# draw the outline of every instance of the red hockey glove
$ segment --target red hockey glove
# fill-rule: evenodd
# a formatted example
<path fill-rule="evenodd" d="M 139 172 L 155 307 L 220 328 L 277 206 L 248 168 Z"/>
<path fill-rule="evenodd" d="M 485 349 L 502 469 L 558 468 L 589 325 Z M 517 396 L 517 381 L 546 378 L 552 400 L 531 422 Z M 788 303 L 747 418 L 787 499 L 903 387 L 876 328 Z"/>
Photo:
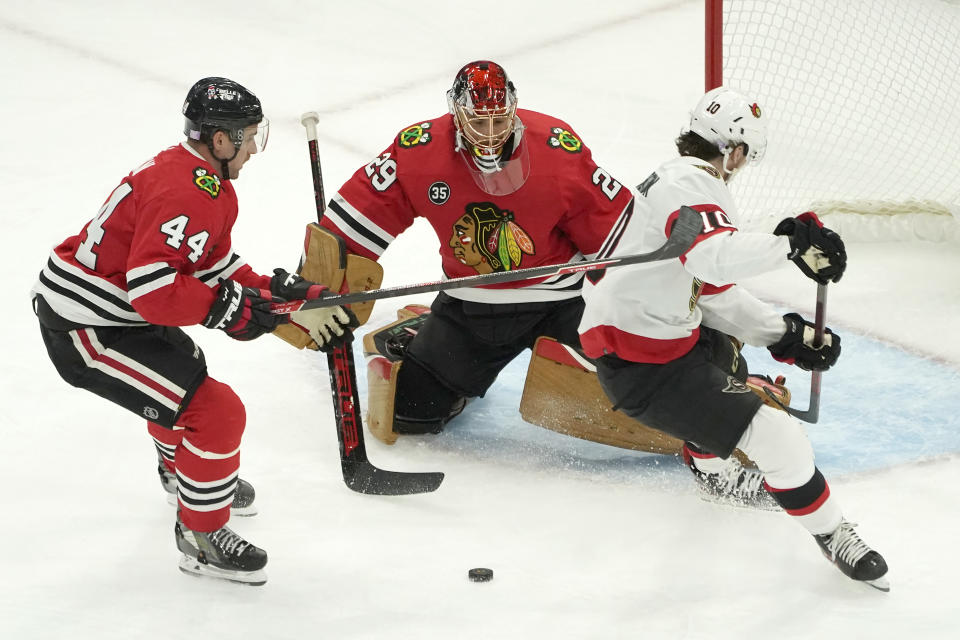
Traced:
<path fill-rule="evenodd" d="M 278 325 L 289 321 L 289 316 L 270 313 L 270 306 L 273 301 L 269 291 L 259 289 L 242 287 L 237 281 L 225 280 L 220 285 L 217 298 L 211 306 L 210 310 L 202 325 L 208 328 L 221 329 L 234 339 L 245 341 L 254 339 L 273 330 Z"/>

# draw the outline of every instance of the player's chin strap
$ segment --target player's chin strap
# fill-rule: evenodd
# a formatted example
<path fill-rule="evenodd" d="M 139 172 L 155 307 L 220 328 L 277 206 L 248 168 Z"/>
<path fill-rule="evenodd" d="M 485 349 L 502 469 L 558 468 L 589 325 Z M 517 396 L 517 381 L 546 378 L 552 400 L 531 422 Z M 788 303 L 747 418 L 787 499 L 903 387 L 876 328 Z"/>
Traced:
<path fill-rule="evenodd" d="M 730 182 L 742 167 L 738 167 L 731 170 L 727 167 L 731 152 L 729 145 L 722 151 L 723 159 L 722 168 L 725 174 L 725 181 Z M 736 146 L 733 147 L 735 150 Z"/>
<path fill-rule="evenodd" d="M 230 180 L 229 166 L 229 162 L 233 161 L 238 155 L 240 147 L 234 139 L 233 133 L 225 129 L 218 129 L 218 131 L 222 130 L 227 134 L 234 146 L 234 153 L 229 159 L 218 158 L 213 146 L 212 135 L 210 137 L 207 141 L 207 146 L 211 153 L 214 159 L 220 160 L 221 164 L 221 180 Z"/>
<path fill-rule="evenodd" d="M 220 178 L 225 181 L 230 180 L 231 177 L 229 171 L 229 162 L 236 158 L 239 152 L 239 147 L 234 146 L 234 154 L 228 159 L 218 158 L 213 148 L 212 140 L 207 142 L 207 145 L 214 159 L 220 160 L 221 164 L 221 173 Z"/>

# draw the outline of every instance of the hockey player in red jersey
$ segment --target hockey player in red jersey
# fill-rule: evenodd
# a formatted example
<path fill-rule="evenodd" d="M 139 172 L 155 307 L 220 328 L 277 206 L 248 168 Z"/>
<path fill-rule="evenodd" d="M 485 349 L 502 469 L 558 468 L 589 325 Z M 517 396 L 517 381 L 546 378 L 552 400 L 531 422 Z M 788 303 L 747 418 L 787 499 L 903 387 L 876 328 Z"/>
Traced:
<path fill-rule="evenodd" d="M 451 278 L 594 258 L 615 225 L 630 216 L 632 194 L 594 162 L 590 151 L 568 124 L 555 117 L 517 107 L 517 91 L 500 64 L 479 60 L 462 66 L 447 94 L 449 114 L 418 122 L 402 130 L 390 146 L 372 161 L 357 171 L 331 199 L 322 225 L 345 240 L 348 251 L 377 260 L 395 238 L 421 216 L 431 224 L 439 239 L 444 278 Z M 457 289 L 439 294 L 410 344 L 394 345 L 393 356 L 402 351 L 402 365 L 390 380 L 388 432 L 410 434 L 436 432 L 461 411 L 467 398 L 483 396 L 502 368 L 543 334 L 571 345 L 579 345 L 576 329 L 582 310 L 581 273 L 479 288 Z"/>
<path fill-rule="evenodd" d="M 688 442 L 685 456 L 698 481 L 720 485 L 717 471 L 737 448 L 756 462 L 768 490 L 783 509 L 811 533 L 823 551 L 847 576 L 887 591 L 887 566 L 882 556 L 865 544 L 844 516 L 825 479 L 815 465 L 812 447 L 800 423 L 786 412 L 767 406 L 743 384 L 748 370 L 731 336 L 748 344 L 767 347 L 774 358 L 817 372 L 833 366 L 840 353 L 840 337 L 827 330 L 822 346 L 815 346 L 813 324 L 794 313 L 782 315 L 735 284 L 739 279 L 772 270 L 789 258 L 809 277 L 821 284 L 840 281 L 847 260 L 842 240 L 811 213 L 783 220 L 772 233 L 748 233 L 737 230 L 738 212 L 725 183 L 750 162 L 759 162 L 766 148 L 766 119 L 759 105 L 736 91 L 720 88 L 707 93 L 693 111 L 689 129 L 676 140 L 681 156 L 663 164 L 640 185 L 635 214 L 616 245 L 607 246 L 608 255 L 642 253 L 662 244 L 683 204 L 700 212 L 704 228 L 692 248 L 679 259 L 608 270 L 588 278 L 584 288 L 585 309 L 580 328 L 584 352 L 596 359 L 599 381 L 617 408 L 643 423 Z M 738 477 L 743 480 L 758 472 L 742 469 Z"/>
<path fill-rule="evenodd" d="M 230 514 L 253 515 L 253 487 L 238 478 L 240 440 L 246 423 L 244 405 L 230 387 L 208 376 L 202 350 L 179 327 L 199 324 L 222 330 L 236 340 L 252 340 L 290 318 L 269 313 L 271 301 L 312 298 L 323 295 L 323 288 L 277 268 L 273 277 L 256 274 L 233 250 L 230 235 L 239 209 L 233 184 L 248 159 L 265 147 L 269 125 L 258 98 L 239 84 L 222 77 L 203 78 L 190 89 L 183 107 L 187 140 L 161 152 L 125 177 L 89 223 L 54 249 L 31 292 L 48 354 L 63 378 L 146 418 L 160 457 L 160 475 L 165 488 L 179 495 L 175 543 L 183 553 L 179 567 L 186 572 L 263 585 L 267 554 L 226 527 Z M 331 314 L 297 319 L 313 330 L 322 322 L 326 331 L 347 336 L 341 325 L 350 325 L 349 312 L 338 307 Z"/>

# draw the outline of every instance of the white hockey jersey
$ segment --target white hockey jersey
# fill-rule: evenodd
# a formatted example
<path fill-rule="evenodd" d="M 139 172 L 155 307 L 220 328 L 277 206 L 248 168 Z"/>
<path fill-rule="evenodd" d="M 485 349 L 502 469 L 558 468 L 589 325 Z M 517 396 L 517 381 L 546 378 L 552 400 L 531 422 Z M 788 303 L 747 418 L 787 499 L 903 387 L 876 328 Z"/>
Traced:
<path fill-rule="evenodd" d="M 785 263 L 790 249 L 788 238 L 770 233 L 749 233 L 736 230 L 737 210 L 727 186 L 716 169 L 706 161 L 690 157 L 680 157 L 664 163 L 639 186 L 632 219 L 612 233 L 623 235 L 605 243 L 608 248 L 602 257 L 646 253 L 663 245 L 682 204 L 701 212 L 703 228 L 694 245 L 681 258 L 615 268 L 589 274 L 582 288 L 586 306 L 579 328 L 583 349 L 590 358 L 612 353 L 627 361 L 663 364 L 685 355 L 698 340 L 700 324 L 722 331 L 752 345 L 767 346 L 781 339 L 786 327 L 779 312 L 734 284 L 737 280 L 775 269 Z"/>

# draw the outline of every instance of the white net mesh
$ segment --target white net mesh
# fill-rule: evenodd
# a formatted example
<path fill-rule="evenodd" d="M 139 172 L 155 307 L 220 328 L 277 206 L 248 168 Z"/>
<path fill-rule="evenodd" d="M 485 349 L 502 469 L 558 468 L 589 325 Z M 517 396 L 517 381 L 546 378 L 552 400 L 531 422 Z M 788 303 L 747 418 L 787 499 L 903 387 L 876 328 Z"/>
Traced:
<path fill-rule="evenodd" d="M 960 236 L 960 2 L 952 0 L 725 0 L 723 15 L 723 84 L 756 96 L 771 121 L 765 160 L 738 175 L 730 185 L 744 215 L 743 227 L 770 230 L 780 218 L 812 209 L 829 217 L 828 224 L 851 239 L 876 240 L 915 238 L 946 241 Z"/>

